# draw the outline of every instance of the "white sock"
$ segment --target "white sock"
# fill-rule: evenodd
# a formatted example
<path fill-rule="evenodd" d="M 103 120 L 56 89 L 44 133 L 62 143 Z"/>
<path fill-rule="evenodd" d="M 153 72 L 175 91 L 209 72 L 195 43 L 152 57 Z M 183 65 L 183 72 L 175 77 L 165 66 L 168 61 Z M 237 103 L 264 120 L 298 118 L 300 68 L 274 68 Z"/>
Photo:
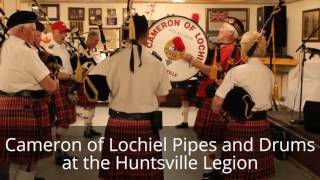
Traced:
<path fill-rule="evenodd" d="M 66 136 L 68 129 L 60 127 L 57 127 L 56 132 L 58 134 L 62 136 L 62 137 Z"/>
<path fill-rule="evenodd" d="M 15 180 L 16 178 L 17 173 L 19 170 L 20 169 L 20 165 L 19 164 L 11 163 L 10 162 L 9 171 L 9 180 Z"/>
<path fill-rule="evenodd" d="M 188 119 L 189 107 L 188 106 L 186 107 L 182 107 L 182 110 L 183 114 L 182 112 L 183 116 L 183 121 L 184 123 L 188 123 Z"/>
<path fill-rule="evenodd" d="M 92 122 L 94 117 L 95 112 L 95 108 L 91 108 L 93 109 L 85 109 L 84 112 L 84 124 L 87 126 L 92 126 Z"/>
<path fill-rule="evenodd" d="M 28 171 L 19 170 L 16 177 L 16 180 L 34 180 L 35 176 L 35 171 L 27 172 Z"/>

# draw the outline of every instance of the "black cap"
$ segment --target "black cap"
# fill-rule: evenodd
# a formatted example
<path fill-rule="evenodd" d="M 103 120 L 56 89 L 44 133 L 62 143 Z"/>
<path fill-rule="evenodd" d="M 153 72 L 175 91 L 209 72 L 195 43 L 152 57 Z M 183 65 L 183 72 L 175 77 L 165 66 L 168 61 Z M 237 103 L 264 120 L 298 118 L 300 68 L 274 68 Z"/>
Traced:
<path fill-rule="evenodd" d="M 135 27 L 135 33 L 136 39 L 140 38 L 143 35 L 148 31 L 148 22 L 145 16 L 140 16 L 136 14 L 136 15 L 133 16 L 134 23 Z"/>
<path fill-rule="evenodd" d="M 225 20 L 225 22 L 231 25 L 235 28 L 239 35 L 240 36 L 242 36 L 243 35 L 245 30 L 244 31 L 244 26 L 242 22 L 238 19 L 234 17 L 226 17 Z"/>
<path fill-rule="evenodd" d="M 18 11 L 16 12 L 10 16 L 7 22 L 7 26 L 8 30 L 17 25 L 22 24 L 31 23 L 35 23 L 37 20 L 37 15 L 34 13 L 30 11 Z"/>
<path fill-rule="evenodd" d="M 45 28 L 43 24 L 39 21 L 36 21 L 36 31 L 43 32 Z"/>

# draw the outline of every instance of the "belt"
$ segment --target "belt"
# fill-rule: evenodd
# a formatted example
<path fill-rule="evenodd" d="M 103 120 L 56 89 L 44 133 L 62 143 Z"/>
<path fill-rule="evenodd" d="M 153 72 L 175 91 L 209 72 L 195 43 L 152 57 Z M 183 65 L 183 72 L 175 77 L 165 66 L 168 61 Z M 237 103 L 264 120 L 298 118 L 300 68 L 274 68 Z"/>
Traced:
<path fill-rule="evenodd" d="M 152 118 L 152 113 L 128 113 L 112 110 L 114 109 L 109 109 L 109 114 L 111 118 L 117 119 L 121 119 L 136 120 L 151 120 Z"/>
<path fill-rule="evenodd" d="M 242 121 L 240 122 L 250 121 L 254 121 L 265 120 L 267 116 L 267 111 L 255 111 L 257 112 L 252 112 L 251 114 L 251 118 L 247 119 L 240 119 L 231 115 L 226 114 L 228 115 L 225 116 L 229 119 L 228 120 Z"/>
<path fill-rule="evenodd" d="M 50 96 L 49 95 L 46 91 L 42 90 L 35 91 L 29 90 L 22 90 L 16 93 L 8 93 L 0 90 L 0 95 L 7 96 L 12 96 L 12 97 L 14 96 L 28 98 L 38 99 L 46 97 Z"/>
<path fill-rule="evenodd" d="M 254 121 L 265 120 L 267 116 L 267 111 L 255 111 L 257 112 L 252 112 L 252 117 L 246 121 Z"/>

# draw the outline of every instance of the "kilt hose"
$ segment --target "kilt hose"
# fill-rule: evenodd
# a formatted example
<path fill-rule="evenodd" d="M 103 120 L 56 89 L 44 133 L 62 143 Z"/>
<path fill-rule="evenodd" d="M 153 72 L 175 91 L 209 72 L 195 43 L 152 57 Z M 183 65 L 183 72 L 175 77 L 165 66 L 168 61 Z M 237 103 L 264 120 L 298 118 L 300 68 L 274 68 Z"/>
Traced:
<path fill-rule="evenodd" d="M 184 93 L 184 94 L 181 95 L 181 101 L 187 101 L 189 102 L 189 106 L 198 106 L 200 100 L 194 93 L 194 96 L 189 96 Z"/>
<path fill-rule="evenodd" d="M 203 98 L 203 102 L 201 106 L 198 111 L 195 122 L 194 129 L 199 139 L 199 140 L 208 141 L 213 141 L 222 142 L 224 139 L 224 134 L 226 126 L 226 123 L 225 118 L 220 115 L 220 113 L 215 113 L 211 110 L 212 98 Z"/>
<path fill-rule="evenodd" d="M 126 155 L 128 159 L 134 160 L 133 165 L 135 165 L 135 160 L 144 159 L 151 159 L 152 157 L 156 159 L 162 159 L 162 152 L 150 151 L 140 151 L 135 152 L 131 151 L 119 152 L 110 152 L 110 137 L 112 140 L 112 144 L 113 148 L 117 148 L 120 141 L 124 141 L 128 142 L 133 141 L 137 141 L 139 136 L 143 142 L 144 141 L 149 142 L 149 138 L 152 138 L 152 142 L 160 140 L 159 133 L 152 130 L 150 120 L 136 120 L 118 119 L 114 119 L 110 118 L 107 125 L 105 132 L 105 137 L 102 154 L 102 159 L 110 159 L 110 169 L 106 170 L 100 169 L 99 177 L 105 180 L 130 180 L 128 179 L 137 180 L 164 180 L 163 170 L 153 170 L 150 162 L 150 167 L 148 170 L 145 166 L 141 169 L 134 170 L 129 168 L 129 165 L 126 170 L 122 163 L 117 170 L 116 163 L 116 159 L 117 155 L 122 162 Z"/>
<path fill-rule="evenodd" d="M 233 170 L 230 174 L 226 174 L 223 179 L 242 180 L 254 180 L 267 179 L 274 175 L 275 171 L 273 155 L 272 151 L 261 152 L 259 145 L 260 138 L 268 138 L 271 142 L 272 138 L 271 131 L 267 120 L 250 121 L 240 122 L 233 120 L 229 120 L 227 124 L 227 129 L 225 135 L 225 140 L 230 142 L 234 141 L 238 141 L 242 142 L 250 140 L 251 136 L 253 139 L 253 151 L 249 152 L 241 151 L 238 149 L 228 152 L 223 152 L 222 157 L 224 159 L 232 159 L 234 155 L 236 159 L 257 159 L 257 169 L 252 168 L 251 170 L 246 169 L 242 170 L 237 169 Z M 261 145 L 265 148 L 269 145 L 266 144 Z"/>
<path fill-rule="evenodd" d="M 87 97 L 84 92 L 84 86 L 82 82 L 79 87 L 77 92 L 78 92 L 79 101 L 78 101 L 77 105 L 81 107 L 90 109 L 95 108 L 95 107 L 97 103 L 95 102 L 93 102 L 89 101 Z"/>
<path fill-rule="evenodd" d="M 56 114 L 57 118 L 56 125 L 58 127 L 68 127 L 68 126 L 76 121 L 76 112 L 75 105 L 69 102 L 67 96 L 67 90 L 68 86 L 66 84 L 62 83 L 60 83 L 59 88 L 59 92 L 54 94 L 54 96 L 53 96 L 56 107 Z"/>
<path fill-rule="evenodd" d="M 16 138 L 16 141 L 10 141 L 8 145 L 10 149 L 16 149 L 19 141 L 27 142 L 28 141 L 38 141 L 42 143 L 48 141 L 52 141 L 51 128 L 48 106 L 49 98 L 43 98 L 35 100 L 20 97 L 6 96 L 0 96 L 0 161 L 10 162 L 17 163 L 27 163 L 35 161 L 51 156 L 53 152 L 48 152 L 31 149 L 30 152 L 26 151 L 22 152 L 9 152 L 6 148 L 6 142 L 8 138 Z"/>

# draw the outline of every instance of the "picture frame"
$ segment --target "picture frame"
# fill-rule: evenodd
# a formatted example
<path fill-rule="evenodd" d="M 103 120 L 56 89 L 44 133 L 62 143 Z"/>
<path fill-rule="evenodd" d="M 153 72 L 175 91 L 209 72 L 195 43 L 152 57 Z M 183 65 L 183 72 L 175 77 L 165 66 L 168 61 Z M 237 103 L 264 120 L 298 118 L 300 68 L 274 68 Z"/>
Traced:
<path fill-rule="evenodd" d="M 122 18 L 123 22 L 125 22 L 127 18 L 128 14 L 127 12 L 127 8 L 123 8 L 122 11 Z M 135 12 L 135 8 L 130 9 L 133 11 L 130 13 L 134 14 Z"/>
<path fill-rule="evenodd" d="M 113 51 L 119 48 L 120 48 L 121 29 L 119 28 L 103 28 L 103 30 L 105 37 L 107 41 L 107 45 L 108 51 Z M 103 50 L 103 45 L 100 40 L 97 46 L 97 49 Z M 89 31 L 95 31 L 99 33 L 100 35 L 99 29 L 97 28 L 89 28 Z"/>
<path fill-rule="evenodd" d="M 242 22 L 244 26 L 245 32 L 249 30 L 249 8 L 206 8 L 206 34 L 210 36 L 218 36 L 219 30 L 220 28 L 224 22 L 225 17 L 230 16 L 235 17 L 242 21 Z"/>
<path fill-rule="evenodd" d="M 32 12 L 36 13 L 40 21 L 46 21 L 45 15 L 42 11 L 44 11 L 47 15 L 50 21 L 59 21 L 60 19 L 60 8 L 59 4 L 40 4 L 42 12 L 40 10 L 36 8 L 32 8 Z"/>
<path fill-rule="evenodd" d="M 314 30 L 318 28 L 320 24 L 320 8 L 316 8 L 318 9 L 312 9 L 303 11 L 302 14 L 302 41 L 309 42 L 320 42 L 320 33 L 319 31 L 312 36 L 311 36 L 309 40 L 307 40 Z"/>
<path fill-rule="evenodd" d="M 116 26 L 117 24 L 117 17 L 106 17 L 106 24 L 109 25 Z"/>
<path fill-rule="evenodd" d="M 68 20 L 83 21 L 85 20 L 85 8 L 79 8 L 69 7 L 68 10 Z"/>
<path fill-rule="evenodd" d="M 82 21 L 70 21 L 70 27 L 69 25 L 71 32 L 72 30 L 77 28 L 78 29 L 80 34 L 82 34 L 84 32 L 83 23 Z"/>
<path fill-rule="evenodd" d="M 89 25 L 96 25 L 100 23 L 102 23 L 102 8 L 89 8 L 88 13 L 89 11 Z"/>

